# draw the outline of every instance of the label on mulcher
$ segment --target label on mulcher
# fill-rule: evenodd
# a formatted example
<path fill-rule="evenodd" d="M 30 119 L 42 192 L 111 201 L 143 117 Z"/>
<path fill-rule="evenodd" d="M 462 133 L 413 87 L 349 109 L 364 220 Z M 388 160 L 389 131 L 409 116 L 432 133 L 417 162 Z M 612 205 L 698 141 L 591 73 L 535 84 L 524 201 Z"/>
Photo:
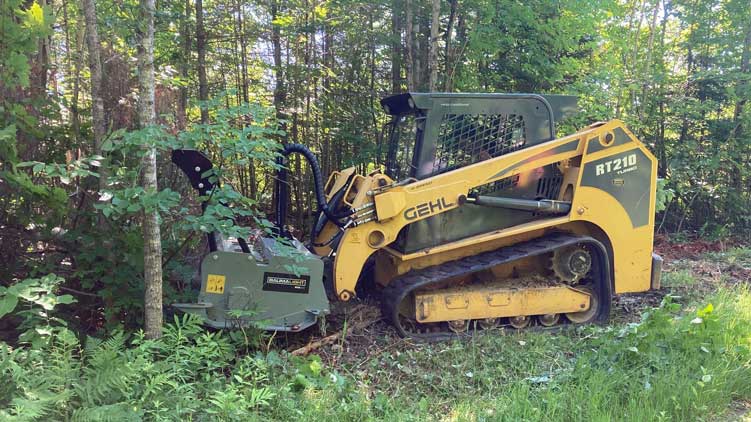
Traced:
<path fill-rule="evenodd" d="M 308 294 L 309 288 L 310 276 L 304 275 L 297 276 L 292 274 L 265 272 L 263 280 L 263 286 L 262 290 L 267 291 Z"/>

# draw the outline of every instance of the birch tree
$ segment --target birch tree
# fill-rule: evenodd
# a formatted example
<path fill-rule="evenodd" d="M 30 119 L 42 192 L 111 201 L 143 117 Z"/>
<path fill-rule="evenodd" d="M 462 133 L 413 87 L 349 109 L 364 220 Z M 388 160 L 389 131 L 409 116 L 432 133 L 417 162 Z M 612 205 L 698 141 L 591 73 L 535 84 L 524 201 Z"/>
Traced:
<path fill-rule="evenodd" d="M 102 145 L 107 132 L 104 106 L 104 102 L 102 96 L 102 86 L 103 74 L 101 58 L 101 45 L 99 39 L 96 12 L 96 6 L 94 0 L 83 0 L 82 3 L 86 29 L 86 41 L 89 54 L 88 59 L 90 74 L 90 85 L 92 104 L 92 121 L 94 140 L 94 152 L 98 155 L 103 155 Z M 100 166 L 99 172 L 100 174 L 99 183 L 100 191 L 105 187 L 107 178 L 104 166 Z"/>
<path fill-rule="evenodd" d="M 162 294 L 161 239 L 158 210 L 145 209 L 143 217 L 144 259 L 144 282 L 145 286 L 144 303 L 144 330 L 147 338 L 157 338 L 161 336 L 162 320 Z M 140 0 L 141 21 L 139 27 L 138 62 L 139 96 L 138 109 L 140 128 L 146 128 L 155 124 L 154 36 L 154 21 L 155 5 L 154 0 Z M 156 149 L 152 146 L 146 146 L 142 161 L 142 183 L 145 190 L 154 194 L 157 190 Z"/>

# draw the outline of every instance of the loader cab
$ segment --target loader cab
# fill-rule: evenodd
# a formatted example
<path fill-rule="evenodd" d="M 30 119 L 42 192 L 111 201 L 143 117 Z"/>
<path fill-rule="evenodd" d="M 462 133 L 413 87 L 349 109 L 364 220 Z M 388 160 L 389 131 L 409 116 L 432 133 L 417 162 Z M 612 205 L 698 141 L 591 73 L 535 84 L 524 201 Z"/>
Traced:
<path fill-rule="evenodd" d="M 387 175 L 398 182 L 410 179 L 421 180 L 555 139 L 555 122 L 576 113 L 576 97 L 555 95 L 517 94 L 429 93 L 405 93 L 384 98 L 380 101 L 384 111 L 393 117 L 387 127 L 388 141 L 385 164 Z M 490 210 L 482 207 L 465 206 L 409 225 L 403 229 L 392 247 L 405 254 L 486 232 L 516 225 L 537 217 L 526 212 Z M 518 175 L 478 188 L 478 194 L 526 199 L 556 198 L 558 194 L 556 179 L 562 177 L 556 166 L 548 166 L 537 170 L 520 181 Z"/>
<path fill-rule="evenodd" d="M 423 179 L 550 140 L 555 139 L 555 121 L 576 112 L 576 97 L 556 95 L 516 94 L 428 93 L 405 93 L 383 98 L 381 104 L 385 112 L 393 117 L 387 127 L 388 139 L 388 148 L 385 161 L 387 174 L 395 180 L 410 178 Z"/>

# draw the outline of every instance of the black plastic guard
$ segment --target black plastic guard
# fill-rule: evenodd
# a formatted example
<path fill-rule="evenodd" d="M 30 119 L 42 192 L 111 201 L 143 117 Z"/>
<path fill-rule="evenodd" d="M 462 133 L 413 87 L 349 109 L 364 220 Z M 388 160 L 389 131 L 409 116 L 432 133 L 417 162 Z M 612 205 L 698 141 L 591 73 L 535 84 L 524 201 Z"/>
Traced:
<path fill-rule="evenodd" d="M 201 151 L 186 149 L 178 149 L 172 151 L 171 161 L 179 167 L 189 179 L 191 184 L 194 189 L 198 190 L 200 195 L 205 196 L 212 190 L 214 185 L 210 182 L 208 177 L 201 177 L 205 172 L 213 168 L 211 161 Z"/>

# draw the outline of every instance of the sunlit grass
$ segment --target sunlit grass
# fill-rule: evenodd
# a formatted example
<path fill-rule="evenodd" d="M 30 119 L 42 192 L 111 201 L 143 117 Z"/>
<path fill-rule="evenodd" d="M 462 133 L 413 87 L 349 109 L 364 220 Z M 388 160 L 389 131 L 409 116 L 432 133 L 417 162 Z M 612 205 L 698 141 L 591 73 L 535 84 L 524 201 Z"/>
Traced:
<path fill-rule="evenodd" d="M 285 419 L 293 416 L 302 420 L 372 420 L 496 421 L 591 420 L 600 421 L 703 420 L 719 418 L 732 401 L 751 398 L 751 295 L 745 287 L 720 291 L 694 306 L 682 308 L 669 300 L 659 309 L 648 312 L 640 323 L 605 327 L 588 327 L 556 334 L 529 332 L 479 337 L 473 340 L 417 346 L 374 356 L 359 383 L 367 385 L 367 389 L 346 388 L 337 393 L 330 391 L 317 397 L 306 395 L 301 401 L 313 400 L 293 409 L 281 407 L 272 412 L 274 418 Z M 691 275 L 682 274 L 684 286 Z"/>

